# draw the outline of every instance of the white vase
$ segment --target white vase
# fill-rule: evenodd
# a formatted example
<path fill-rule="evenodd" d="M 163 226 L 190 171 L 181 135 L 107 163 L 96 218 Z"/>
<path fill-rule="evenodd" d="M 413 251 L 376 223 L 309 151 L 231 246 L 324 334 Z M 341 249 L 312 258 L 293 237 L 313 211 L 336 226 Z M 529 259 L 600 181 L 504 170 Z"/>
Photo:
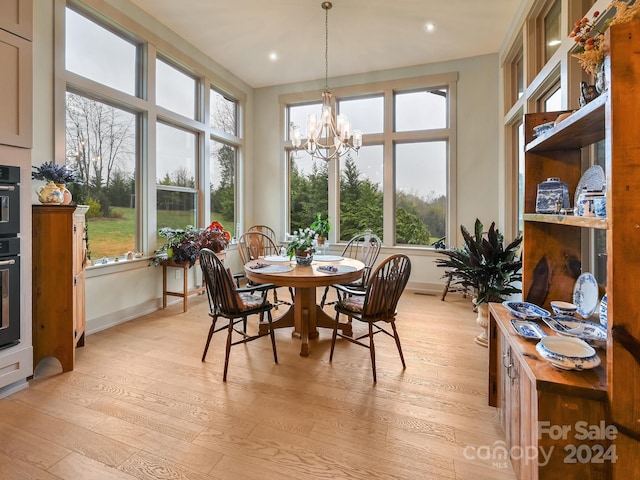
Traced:
<path fill-rule="evenodd" d="M 488 304 L 486 303 L 482 303 L 477 305 L 477 314 L 476 323 L 483 328 L 482 333 L 475 337 L 474 341 L 478 344 L 484 347 L 488 346 Z"/>

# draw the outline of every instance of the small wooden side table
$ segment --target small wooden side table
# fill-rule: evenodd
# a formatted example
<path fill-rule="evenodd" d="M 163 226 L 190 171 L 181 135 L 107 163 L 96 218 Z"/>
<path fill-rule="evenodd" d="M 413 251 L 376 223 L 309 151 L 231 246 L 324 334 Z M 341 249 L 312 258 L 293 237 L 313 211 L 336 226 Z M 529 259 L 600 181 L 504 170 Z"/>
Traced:
<path fill-rule="evenodd" d="M 166 309 L 167 305 L 167 296 L 175 296 L 183 298 L 183 312 L 187 312 L 188 308 L 188 298 L 189 296 L 203 293 L 206 289 L 204 282 L 197 286 L 189 290 L 188 285 L 188 271 L 190 267 L 189 262 L 181 262 L 179 263 L 172 260 L 163 260 L 160 261 L 163 271 L 163 309 Z M 183 271 L 182 275 L 183 281 L 183 285 L 182 292 L 168 291 L 167 288 L 167 267 L 176 268 L 181 268 Z M 225 252 L 220 252 L 215 254 L 223 263 L 225 258 Z M 199 265 L 199 260 L 196 260 L 194 266 Z"/>

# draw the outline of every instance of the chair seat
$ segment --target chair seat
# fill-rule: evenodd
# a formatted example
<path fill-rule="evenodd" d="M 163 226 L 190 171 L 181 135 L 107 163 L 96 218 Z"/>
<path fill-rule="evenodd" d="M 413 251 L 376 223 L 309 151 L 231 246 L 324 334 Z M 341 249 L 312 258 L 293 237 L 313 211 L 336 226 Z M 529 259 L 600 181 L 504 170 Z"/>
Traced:
<path fill-rule="evenodd" d="M 256 309 L 262 306 L 268 306 L 271 304 L 261 295 L 255 295 L 251 293 L 244 292 L 239 294 L 240 299 L 242 302 L 243 306 L 240 311 L 247 311 Z"/>
<path fill-rule="evenodd" d="M 337 303 L 336 308 L 347 310 L 356 313 L 362 313 L 363 309 L 364 301 L 364 296 L 359 295 L 357 296 L 353 296 L 347 297 L 341 300 Z"/>

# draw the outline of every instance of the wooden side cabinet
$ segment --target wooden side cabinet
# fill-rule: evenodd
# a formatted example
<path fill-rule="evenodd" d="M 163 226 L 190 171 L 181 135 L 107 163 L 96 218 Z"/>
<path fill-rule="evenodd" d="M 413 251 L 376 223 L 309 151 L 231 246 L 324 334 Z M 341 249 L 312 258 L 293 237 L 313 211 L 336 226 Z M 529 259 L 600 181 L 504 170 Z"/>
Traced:
<path fill-rule="evenodd" d="M 85 231 L 85 218 L 83 213 L 76 213 L 76 206 L 47 206 L 33 205 L 33 337 L 34 369 L 42 358 L 53 356 L 60 361 L 63 371 L 73 370 L 76 347 L 84 346 L 85 328 L 85 278 L 86 248 L 84 239 Z"/>
<path fill-rule="evenodd" d="M 616 445 L 612 446 L 607 429 L 606 351 L 598 350 L 603 364 L 595 369 L 581 372 L 558 370 L 540 356 L 535 348 L 536 342 L 520 338 L 510 324 L 511 316 L 504 306 L 491 303 L 489 329 L 489 404 L 498 408 L 505 435 L 506 450 L 502 456 L 496 447 L 496 461 L 510 461 L 519 480 L 563 480 L 569 478 L 592 480 L 605 480 L 611 476 L 612 459 Z M 541 327 L 549 334 L 554 334 L 541 322 Z"/>

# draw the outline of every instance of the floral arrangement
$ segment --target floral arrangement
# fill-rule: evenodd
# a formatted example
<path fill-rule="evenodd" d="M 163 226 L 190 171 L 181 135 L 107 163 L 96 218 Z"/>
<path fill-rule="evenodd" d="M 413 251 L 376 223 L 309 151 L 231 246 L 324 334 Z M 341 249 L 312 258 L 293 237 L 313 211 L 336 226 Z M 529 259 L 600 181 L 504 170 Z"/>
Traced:
<path fill-rule="evenodd" d="M 600 26 L 597 25 L 597 20 L 600 15 L 600 11 L 594 11 L 592 19 L 584 18 L 576 22 L 574 28 L 569 36 L 579 45 L 579 51 L 571 56 L 579 59 L 581 67 L 589 74 L 596 76 L 604 63 L 605 51 L 604 32 L 612 25 L 626 23 L 640 18 L 640 2 L 637 2 L 630 6 L 627 1 L 612 1 L 608 8 L 616 8 L 616 15 L 611 19 L 606 21 Z"/>
<path fill-rule="evenodd" d="M 189 262 L 190 266 L 194 265 L 199 253 L 202 248 L 208 248 L 217 253 L 225 249 L 228 245 L 231 238 L 230 233 L 224 230 L 224 227 L 218 222 L 213 221 L 208 227 L 202 229 L 198 229 L 190 225 L 186 226 L 185 229 L 174 229 L 166 227 L 159 230 L 159 235 L 167 239 L 167 243 L 160 249 L 156 251 L 156 255 L 171 259 L 178 263 Z"/>
<path fill-rule="evenodd" d="M 53 161 L 43 163 L 40 167 L 32 166 L 32 179 L 48 181 L 52 181 L 56 184 L 65 184 L 75 182 L 77 182 L 77 176 L 75 171 L 65 165 L 58 165 Z"/>
<path fill-rule="evenodd" d="M 315 252 L 315 248 L 318 235 L 316 231 L 308 227 L 307 228 L 294 231 L 293 234 L 295 238 L 287 245 L 286 250 L 290 258 L 296 255 L 297 252 L 307 251 L 313 253 Z"/>

